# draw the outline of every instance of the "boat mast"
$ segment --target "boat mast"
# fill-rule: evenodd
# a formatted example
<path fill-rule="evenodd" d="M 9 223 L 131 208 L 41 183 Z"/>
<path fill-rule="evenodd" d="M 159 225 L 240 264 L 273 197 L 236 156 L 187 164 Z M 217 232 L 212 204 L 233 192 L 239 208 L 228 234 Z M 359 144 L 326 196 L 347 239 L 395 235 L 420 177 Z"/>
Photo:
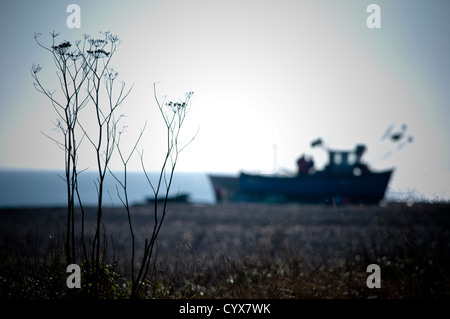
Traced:
<path fill-rule="evenodd" d="M 273 143 L 273 160 L 274 168 L 274 172 L 278 172 L 277 157 L 277 144 L 275 143 Z"/>

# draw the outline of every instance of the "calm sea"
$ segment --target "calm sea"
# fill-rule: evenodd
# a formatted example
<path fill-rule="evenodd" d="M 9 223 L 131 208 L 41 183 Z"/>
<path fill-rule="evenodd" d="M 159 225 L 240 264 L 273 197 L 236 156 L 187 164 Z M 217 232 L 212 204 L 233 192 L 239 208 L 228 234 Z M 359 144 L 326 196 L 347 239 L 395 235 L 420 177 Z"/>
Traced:
<path fill-rule="evenodd" d="M 28 207 L 61 206 L 67 205 L 65 183 L 61 177 L 65 173 L 58 171 L 18 170 L 0 170 L 0 208 L 11 207 Z M 189 194 L 189 202 L 212 204 L 215 202 L 212 186 L 206 174 L 200 173 L 181 173 L 175 173 L 170 193 L 171 197 L 183 193 Z M 154 197 L 152 190 L 143 172 L 129 172 L 127 180 L 128 196 L 130 204 L 142 204 L 149 197 Z M 79 176 L 79 188 L 83 205 L 97 205 L 97 189 L 96 185 L 97 173 L 92 171 L 84 171 Z M 105 180 L 105 187 L 103 200 L 105 206 L 121 206 L 116 186 L 118 185 L 113 176 L 107 176 Z M 149 173 L 150 180 L 156 184 L 159 173 Z M 118 177 L 123 179 L 123 173 L 118 173 Z M 164 191 L 164 182 L 161 187 Z M 123 190 L 119 186 L 119 191 Z"/>

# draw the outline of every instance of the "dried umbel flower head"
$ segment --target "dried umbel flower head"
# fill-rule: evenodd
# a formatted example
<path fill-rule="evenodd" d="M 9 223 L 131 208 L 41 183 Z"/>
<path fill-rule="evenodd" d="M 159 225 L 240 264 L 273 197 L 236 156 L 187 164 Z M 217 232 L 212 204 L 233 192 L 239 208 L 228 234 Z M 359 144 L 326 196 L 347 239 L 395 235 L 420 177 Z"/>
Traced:
<path fill-rule="evenodd" d="M 69 50 L 71 46 L 71 43 L 69 41 L 65 41 L 60 44 L 56 46 L 52 46 L 52 49 L 58 53 L 58 54 L 62 55 L 66 54 Z"/>
<path fill-rule="evenodd" d="M 104 47 L 107 43 L 107 41 L 102 39 L 90 39 L 88 40 L 91 45 L 97 47 L 97 48 L 102 47 Z"/>
<path fill-rule="evenodd" d="M 78 51 L 74 51 L 70 53 L 69 52 L 68 57 L 71 59 L 75 62 L 77 60 L 82 56 L 82 53 Z"/>
<path fill-rule="evenodd" d="M 118 42 L 119 41 L 119 37 L 116 35 L 109 35 L 108 38 L 112 43 Z"/>
<path fill-rule="evenodd" d="M 176 102 L 170 101 L 165 103 L 166 106 L 171 108 L 174 113 L 184 108 L 188 105 L 188 102 L 191 97 L 194 93 L 195 92 L 191 91 L 185 93 L 186 100 L 183 102 Z"/>
<path fill-rule="evenodd" d="M 119 73 L 118 71 L 117 71 L 113 68 L 108 68 L 106 73 L 105 74 L 105 78 L 109 79 L 109 80 L 113 81 L 118 77 Z"/>
<path fill-rule="evenodd" d="M 186 106 L 186 102 L 184 102 L 180 103 L 171 101 L 164 104 L 167 105 L 165 106 L 172 108 L 172 111 L 175 113 L 183 108 L 187 107 Z"/>
<path fill-rule="evenodd" d="M 191 97 L 194 93 L 193 91 L 189 91 L 191 92 L 186 92 L 185 94 L 187 99 L 190 99 Z"/>
<path fill-rule="evenodd" d="M 39 70 L 40 72 L 42 68 L 38 63 L 37 65 L 34 63 L 33 62 L 32 68 L 32 72 L 35 74 L 39 72 Z"/>
<path fill-rule="evenodd" d="M 95 58 L 101 58 L 109 56 L 110 53 L 105 51 L 106 50 L 100 49 L 96 49 L 98 50 L 87 50 L 87 53 L 94 57 Z"/>

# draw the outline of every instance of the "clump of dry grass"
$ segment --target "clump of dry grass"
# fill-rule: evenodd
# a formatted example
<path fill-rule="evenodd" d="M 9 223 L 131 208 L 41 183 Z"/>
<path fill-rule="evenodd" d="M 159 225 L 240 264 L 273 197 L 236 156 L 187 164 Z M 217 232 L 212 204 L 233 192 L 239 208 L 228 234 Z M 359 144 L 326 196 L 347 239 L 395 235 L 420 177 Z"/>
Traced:
<path fill-rule="evenodd" d="M 366 267 L 371 262 L 357 258 L 349 258 L 341 260 L 338 264 L 333 263 L 312 266 L 307 264 L 296 256 L 288 259 L 278 259 L 272 260 L 263 255 L 257 260 L 249 260 L 245 258 L 238 260 L 232 260 L 226 257 L 222 258 L 222 262 L 214 268 L 199 269 L 196 273 L 165 274 L 164 280 L 171 285 L 172 297 L 213 298 L 256 298 L 293 299 L 316 298 L 324 299 L 349 298 L 441 298 L 450 295 L 450 275 L 448 270 L 450 263 L 439 256 L 424 256 L 419 254 L 415 256 L 380 256 L 375 260 L 382 270 L 381 277 L 382 283 L 380 289 L 367 287 L 366 282 L 367 278 L 370 274 L 366 272 Z M 171 275 L 176 275 L 170 280 Z"/>

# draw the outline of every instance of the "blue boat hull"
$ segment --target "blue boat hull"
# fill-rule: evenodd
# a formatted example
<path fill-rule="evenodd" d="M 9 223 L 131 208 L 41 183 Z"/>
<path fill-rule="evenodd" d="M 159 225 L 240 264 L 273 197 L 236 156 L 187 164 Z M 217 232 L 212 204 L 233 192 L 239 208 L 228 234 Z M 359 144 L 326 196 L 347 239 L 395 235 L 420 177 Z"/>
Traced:
<path fill-rule="evenodd" d="M 347 175 L 327 174 L 323 172 L 318 172 L 312 175 L 289 177 L 270 175 L 255 175 L 242 173 L 237 177 L 228 177 L 227 184 L 221 183 L 220 178 L 210 176 L 216 191 L 217 200 L 269 202 L 293 202 L 316 203 L 378 203 L 383 198 L 392 174 L 392 170 L 381 172 L 368 172 L 359 176 L 353 175 Z M 220 197 L 224 190 L 229 196 L 226 198 Z"/>

